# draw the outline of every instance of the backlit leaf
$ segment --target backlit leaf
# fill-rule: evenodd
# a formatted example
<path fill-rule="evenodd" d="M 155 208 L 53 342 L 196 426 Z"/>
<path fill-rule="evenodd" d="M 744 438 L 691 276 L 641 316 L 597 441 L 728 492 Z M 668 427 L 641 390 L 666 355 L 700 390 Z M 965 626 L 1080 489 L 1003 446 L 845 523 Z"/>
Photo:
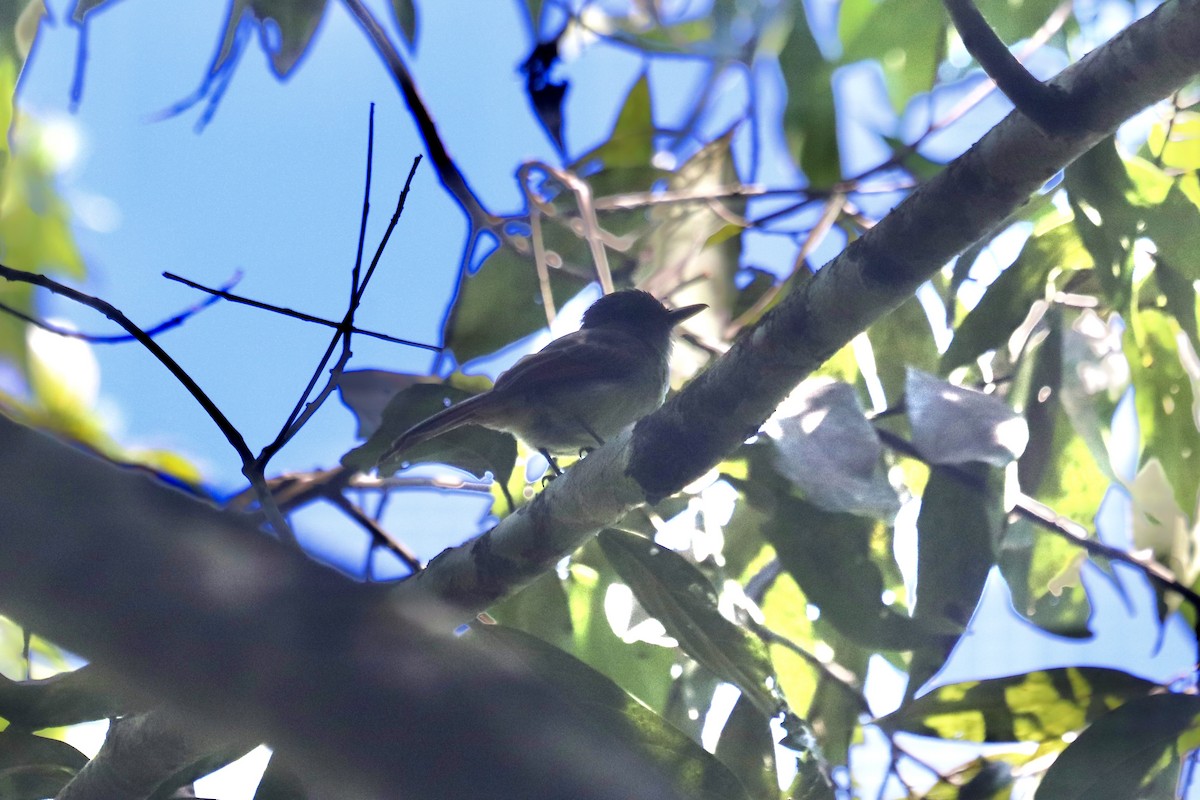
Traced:
<path fill-rule="evenodd" d="M 601 532 L 597 539 L 607 558 L 647 612 L 659 620 L 686 653 L 715 674 L 739 687 L 765 716 L 774 716 L 781 709 L 781 701 L 774 687 L 774 673 L 764 644 L 745 629 L 721 615 L 715 590 L 703 574 L 680 555 L 640 536 L 610 529 Z"/>

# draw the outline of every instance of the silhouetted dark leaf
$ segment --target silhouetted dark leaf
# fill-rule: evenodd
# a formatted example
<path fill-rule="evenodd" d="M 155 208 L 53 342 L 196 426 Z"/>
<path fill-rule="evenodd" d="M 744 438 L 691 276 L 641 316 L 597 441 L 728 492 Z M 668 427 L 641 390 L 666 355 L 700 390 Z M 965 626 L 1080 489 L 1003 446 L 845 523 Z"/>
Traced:
<path fill-rule="evenodd" d="M 419 28 L 419 20 L 418 11 L 414 0 L 392 0 L 391 5 L 397 24 L 409 48 L 415 50 L 416 46 Z"/>
<path fill-rule="evenodd" d="M 1177 740 L 1188 731 L 1195 729 L 1200 709 L 1200 698 L 1191 695 L 1157 694 L 1132 700 L 1098 719 L 1070 744 L 1048 769 L 1035 795 L 1035 800 L 1127 800 L 1134 797 L 1143 797 L 1139 790 L 1147 780 L 1164 768 L 1178 773 L 1180 753 L 1175 752 Z M 1173 796 L 1174 781 L 1169 782 Z M 1164 764 L 1163 757 L 1169 753 L 1169 757 Z"/>
<path fill-rule="evenodd" d="M 88 761 L 87 757 L 70 745 L 54 739 L 8 730 L 0 731 L 0 796 L 8 800 L 39 800 L 57 795 L 62 788 Z"/>

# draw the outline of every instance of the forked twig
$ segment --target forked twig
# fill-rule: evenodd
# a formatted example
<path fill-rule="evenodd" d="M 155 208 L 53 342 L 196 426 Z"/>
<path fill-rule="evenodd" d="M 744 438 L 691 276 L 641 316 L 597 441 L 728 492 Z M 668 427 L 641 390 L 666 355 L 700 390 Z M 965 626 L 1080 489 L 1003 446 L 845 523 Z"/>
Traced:
<path fill-rule="evenodd" d="M 198 384 L 158 343 L 117 308 L 106 301 L 67 286 L 42 275 L 14 269 L 0 264 L 0 276 L 8 280 L 35 285 L 100 312 L 123 329 L 154 356 L 185 388 L 214 422 L 238 455 L 242 463 L 242 472 L 253 488 L 264 512 L 279 536 L 293 546 L 297 546 L 294 534 L 274 503 L 252 453 L 243 436 Z"/>

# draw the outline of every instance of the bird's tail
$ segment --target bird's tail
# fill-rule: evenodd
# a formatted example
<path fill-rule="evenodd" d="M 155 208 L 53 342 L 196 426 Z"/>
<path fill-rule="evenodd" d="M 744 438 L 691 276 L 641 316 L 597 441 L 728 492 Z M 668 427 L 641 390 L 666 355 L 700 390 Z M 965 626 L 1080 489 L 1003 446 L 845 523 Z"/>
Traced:
<path fill-rule="evenodd" d="M 380 464 L 402 452 L 430 439 L 465 425 L 481 422 L 481 413 L 486 407 L 488 392 L 468 398 L 429 417 L 410 428 L 399 436 L 379 459 Z"/>

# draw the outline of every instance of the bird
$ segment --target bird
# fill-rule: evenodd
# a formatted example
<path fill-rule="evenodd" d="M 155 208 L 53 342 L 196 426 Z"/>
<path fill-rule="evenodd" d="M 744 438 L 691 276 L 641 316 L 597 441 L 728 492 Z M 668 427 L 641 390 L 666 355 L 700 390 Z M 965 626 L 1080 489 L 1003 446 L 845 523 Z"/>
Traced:
<path fill-rule="evenodd" d="M 628 289 L 602 296 L 583 313 L 581 329 L 556 339 L 536 353 L 526 355 L 497 377 L 492 389 L 455 404 L 414 425 L 395 439 L 379 460 L 383 463 L 415 445 L 465 425 L 477 425 L 512 434 L 542 454 L 556 474 L 561 474 L 552 454 L 579 453 L 602 444 L 663 404 L 669 385 L 669 358 L 673 328 L 708 307 L 701 303 L 670 310 L 647 291 Z"/>

